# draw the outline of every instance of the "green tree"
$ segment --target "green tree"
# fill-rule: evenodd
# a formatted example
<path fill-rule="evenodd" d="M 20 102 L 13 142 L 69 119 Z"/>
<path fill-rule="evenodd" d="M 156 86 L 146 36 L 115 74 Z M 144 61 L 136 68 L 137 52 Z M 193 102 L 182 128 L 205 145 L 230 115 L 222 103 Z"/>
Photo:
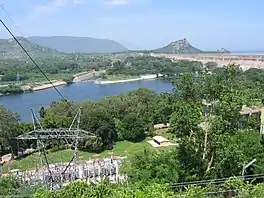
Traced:
<path fill-rule="evenodd" d="M 19 120 L 19 115 L 15 113 L 13 113 L 7 109 L 0 105 L 0 136 L 1 134 L 0 143 L 1 155 L 5 154 L 8 151 L 12 150 L 12 148 L 10 145 L 10 141 L 19 134 L 19 132 L 15 130 L 15 126 Z"/>
<path fill-rule="evenodd" d="M 134 141 L 140 140 L 145 138 L 146 125 L 136 114 L 132 113 L 126 115 L 123 120 L 122 125 L 122 133 L 121 131 L 122 136 L 125 140 Z"/>

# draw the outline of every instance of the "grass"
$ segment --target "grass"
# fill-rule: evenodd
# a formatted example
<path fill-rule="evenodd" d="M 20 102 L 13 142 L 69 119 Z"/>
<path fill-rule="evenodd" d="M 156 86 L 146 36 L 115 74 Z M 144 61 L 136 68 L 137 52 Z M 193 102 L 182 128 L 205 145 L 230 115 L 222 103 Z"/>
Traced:
<path fill-rule="evenodd" d="M 81 151 L 78 152 L 78 160 L 88 160 L 97 157 L 105 157 L 113 155 L 116 156 L 130 156 L 137 152 L 142 150 L 145 148 L 155 149 L 154 148 L 150 146 L 147 142 L 148 139 L 143 140 L 145 141 L 134 143 L 126 141 L 117 142 L 113 149 L 114 150 L 106 150 L 99 154 L 92 153 Z M 38 153 L 33 154 L 21 159 L 12 161 L 6 164 L 4 164 L 3 168 L 3 172 L 6 173 L 10 170 L 13 169 L 27 170 L 28 169 L 34 169 L 36 165 L 40 163 Z M 48 154 L 48 158 L 50 162 L 50 163 L 61 162 L 67 162 L 71 160 L 73 154 L 73 150 L 67 149 L 68 150 L 63 150 L 55 152 L 49 152 Z"/>
<path fill-rule="evenodd" d="M 128 157 L 136 153 L 145 149 L 145 148 L 152 149 L 167 149 L 165 148 L 153 148 L 147 141 L 151 139 L 149 136 L 148 138 L 147 138 L 141 142 L 135 142 L 137 143 L 126 141 L 120 141 L 115 144 L 113 149 L 111 150 L 106 150 L 98 154 L 83 151 L 79 151 L 78 154 L 78 159 L 79 161 L 92 159 L 93 158 L 97 158 L 111 156 L 111 155 L 118 156 L 128 156 Z M 39 158 L 39 153 L 35 153 L 23 158 L 16 160 L 14 160 L 8 163 L 4 164 L 3 168 L 3 172 L 6 173 L 10 170 L 15 169 L 20 169 L 21 171 L 26 170 L 33 169 L 37 166 L 35 165 L 40 163 Z M 65 149 L 67 150 L 63 150 L 55 152 L 48 152 L 48 159 L 50 163 L 65 162 L 66 162 L 70 161 L 73 155 L 73 150 L 69 149 Z M 167 132 L 168 129 L 159 129 L 154 131 L 155 136 L 156 135 L 160 135 L 170 140 L 171 142 L 175 142 L 175 136 L 172 134 Z"/>

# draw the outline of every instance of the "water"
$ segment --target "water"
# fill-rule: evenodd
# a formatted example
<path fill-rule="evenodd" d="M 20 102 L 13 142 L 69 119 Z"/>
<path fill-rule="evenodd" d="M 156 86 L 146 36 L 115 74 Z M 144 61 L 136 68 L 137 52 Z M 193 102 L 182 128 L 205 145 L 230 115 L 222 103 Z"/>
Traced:
<path fill-rule="evenodd" d="M 85 100 L 89 100 L 96 101 L 101 99 L 107 96 L 113 95 L 117 95 L 122 93 L 134 90 L 140 88 L 146 88 L 154 91 L 158 93 L 165 92 L 170 92 L 172 89 L 172 85 L 168 81 L 162 80 L 150 80 L 148 81 L 139 81 L 129 82 L 121 84 L 98 85 L 91 82 L 87 82 L 75 83 L 67 86 L 57 87 L 64 96 L 69 100 L 76 102 L 80 102 Z M 31 118 L 30 109 L 39 110 L 41 106 L 49 106 L 52 101 L 59 100 L 61 99 L 57 92 L 53 89 L 48 89 L 35 92 L 30 92 L 22 94 L 12 95 L 0 96 L 0 103 L 12 111 L 19 113 L 21 117 L 21 121 L 27 122 L 31 122 Z"/>

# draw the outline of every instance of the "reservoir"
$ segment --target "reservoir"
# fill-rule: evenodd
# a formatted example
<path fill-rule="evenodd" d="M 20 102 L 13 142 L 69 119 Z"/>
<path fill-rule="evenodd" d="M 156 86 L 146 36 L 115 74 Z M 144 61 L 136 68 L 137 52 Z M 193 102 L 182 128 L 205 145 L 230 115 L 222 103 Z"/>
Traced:
<path fill-rule="evenodd" d="M 96 101 L 108 96 L 116 95 L 141 88 L 146 88 L 153 91 L 157 93 L 168 92 L 172 91 L 172 85 L 168 81 L 162 80 L 148 80 L 144 81 L 136 81 L 117 84 L 111 84 L 99 85 L 92 82 L 84 82 L 74 83 L 66 86 L 56 87 L 68 100 L 76 102 L 80 102 L 85 100 L 89 100 Z M 21 94 L 12 95 L 0 96 L 0 104 L 12 111 L 18 113 L 21 117 L 21 121 L 26 122 L 32 122 L 31 118 L 30 109 L 33 109 L 37 112 L 42 106 L 47 107 L 53 102 L 61 99 L 58 93 L 53 89 L 54 88 L 49 89 Z"/>

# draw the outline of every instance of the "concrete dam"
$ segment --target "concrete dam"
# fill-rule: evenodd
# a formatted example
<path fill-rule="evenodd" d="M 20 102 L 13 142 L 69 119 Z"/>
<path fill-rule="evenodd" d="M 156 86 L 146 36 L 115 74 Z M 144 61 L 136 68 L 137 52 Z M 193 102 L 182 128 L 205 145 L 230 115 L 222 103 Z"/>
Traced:
<path fill-rule="evenodd" d="M 250 68 L 255 68 L 264 69 L 264 55 L 242 55 L 222 54 L 168 54 L 156 53 L 152 53 L 151 56 L 156 57 L 164 57 L 169 58 L 173 60 L 182 60 L 199 61 L 205 64 L 205 63 L 210 62 L 216 62 L 220 68 L 221 67 L 222 67 L 229 64 L 230 63 L 235 63 L 239 65 L 240 65 L 241 69 L 246 70 Z"/>

